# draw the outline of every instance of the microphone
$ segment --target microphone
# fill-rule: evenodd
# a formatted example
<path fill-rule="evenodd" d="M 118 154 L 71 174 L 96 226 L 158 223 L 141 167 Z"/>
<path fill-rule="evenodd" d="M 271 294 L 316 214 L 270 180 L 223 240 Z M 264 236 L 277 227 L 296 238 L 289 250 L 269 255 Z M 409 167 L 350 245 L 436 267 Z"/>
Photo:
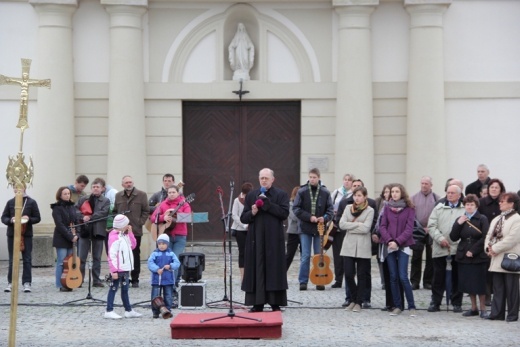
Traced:
<path fill-rule="evenodd" d="M 257 208 L 261 208 L 264 204 L 263 200 L 262 199 L 257 199 L 255 202 L 255 206 L 256 204 Z"/>
<path fill-rule="evenodd" d="M 223 190 L 219 185 L 216 190 L 217 193 L 221 195 L 223 195 Z"/>
<path fill-rule="evenodd" d="M 230 187 L 233 188 L 234 188 L 234 182 L 233 177 L 231 177 L 230 182 Z"/>
<path fill-rule="evenodd" d="M 262 186 L 260 189 L 261 194 L 258 196 L 261 198 L 266 198 L 265 194 L 267 190 L 266 189 L 266 188 Z"/>

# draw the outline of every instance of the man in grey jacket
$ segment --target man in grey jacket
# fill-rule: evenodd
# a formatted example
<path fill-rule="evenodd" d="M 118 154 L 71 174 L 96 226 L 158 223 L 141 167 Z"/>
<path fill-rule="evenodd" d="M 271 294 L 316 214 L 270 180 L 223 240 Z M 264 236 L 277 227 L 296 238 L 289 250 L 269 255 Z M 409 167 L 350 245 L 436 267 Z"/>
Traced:
<path fill-rule="evenodd" d="M 440 311 L 440 306 L 446 286 L 446 274 L 448 261 L 451 261 L 452 270 L 451 275 L 452 288 L 451 289 L 451 300 L 453 307 L 453 312 L 457 313 L 462 312 L 461 304 L 462 304 L 463 293 L 458 291 L 458 267 L 454 257 L 456 253 L 458 242 L 452 242 L 449 235 L 455 222 L 460 216 L 464 214 L 465 210 L 460 200 L 462 189 L 456 185 L 450 185 L 446 191 L 447 197 L 444 203 L 440 202 L 435 206 L 429 218 L 428 225 L 429 234 L 433 238 L 432 253 L 433 270 L 432 293 L 432 301 L 427 312 L 435 312 Z"/>

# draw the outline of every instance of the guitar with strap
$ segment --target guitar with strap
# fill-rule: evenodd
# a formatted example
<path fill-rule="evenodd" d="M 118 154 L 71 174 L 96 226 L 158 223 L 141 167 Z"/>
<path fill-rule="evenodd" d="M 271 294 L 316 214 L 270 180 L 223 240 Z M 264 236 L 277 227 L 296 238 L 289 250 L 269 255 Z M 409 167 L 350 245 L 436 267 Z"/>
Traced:
<path fill-rule="evenodd" d="M 176 218 L 171 218 L 173 219 L 169 222 L 162 223 L 158 225 L 154 224 L 153 223 L 151 233 L 152 233 L 152 237 L 156 242 L 158 235 L 165 233 L 169 234 L 171 230 L 175 229 L 176 222 Z M 165 211 L 169 214 L 168 215 L 173 217 L 182 206 L 186 203 L 192 203 L 195 199 L 195 193 L 192 193 L 189 195 L 173 209 Z"/>
<path fill-rule="evenodd" d="M 333 280 L 333 274 L 330 268 L 330 257 L 324 253 L 324 231 L 325 227 L 323 222 L 318 222 L 318 232 L 320 236 L 320 254 L 313 255 L 312 262 L 312 266 L 309 278 L 312 283 L 316 285 L 326 285 L 330 284 Z"/>
<path fill-rule="evenodd" d="M 73 242 L 73 253 L 67 256 L 63 261 L 63 270 L 61 278 L 61 283 L 64 288 L 71 289 L 78 288 L 83 283 L 83 278 L 80 269 L 80 260 L 77 254 L 77 242 Z M 71 230 L 73 235 L 76 236 L 76 231 L 71 222 Z"/>

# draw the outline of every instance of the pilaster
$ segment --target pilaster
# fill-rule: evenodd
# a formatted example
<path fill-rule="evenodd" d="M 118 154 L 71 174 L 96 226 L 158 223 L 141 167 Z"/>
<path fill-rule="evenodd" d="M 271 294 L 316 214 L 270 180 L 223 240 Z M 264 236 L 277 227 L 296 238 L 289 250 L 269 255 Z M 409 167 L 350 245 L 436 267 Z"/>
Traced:
<path fill-rule="evenodd" d="M 380 2 L 375 0 L 337 0 L 332 2 L 339 16 L 337 96 L 336 116 L 335 161 L 335 185 L 342 181 L 342 176 L 350 171 L 363 180 L 369 192 L 374 193 L 374 156 L 372 74 L 371 41 L 371 20 L 370 16 Z"/>

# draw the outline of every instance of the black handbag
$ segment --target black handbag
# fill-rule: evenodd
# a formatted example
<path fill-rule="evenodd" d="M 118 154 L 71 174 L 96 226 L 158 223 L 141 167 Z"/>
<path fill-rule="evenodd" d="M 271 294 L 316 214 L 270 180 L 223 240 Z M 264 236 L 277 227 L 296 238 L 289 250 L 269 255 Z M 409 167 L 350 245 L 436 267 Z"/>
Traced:
<path fill-rule="evenodd" d="M 416 250 L 421 250 L 425 245 L 428 241 L 428 235 L 425 230 L 417 219 L 415 219 L 414 222 L 413 232 L 413 236 L 415 243 L 414 245 L 410 246 L 411 249 Z"/>
<path fill-rule="evenodd" d="M 501 265 L 502 269 L 512 272 L 520 272 L 520 258 L 518 254 L 512 253 L 505 253 Z"/>

